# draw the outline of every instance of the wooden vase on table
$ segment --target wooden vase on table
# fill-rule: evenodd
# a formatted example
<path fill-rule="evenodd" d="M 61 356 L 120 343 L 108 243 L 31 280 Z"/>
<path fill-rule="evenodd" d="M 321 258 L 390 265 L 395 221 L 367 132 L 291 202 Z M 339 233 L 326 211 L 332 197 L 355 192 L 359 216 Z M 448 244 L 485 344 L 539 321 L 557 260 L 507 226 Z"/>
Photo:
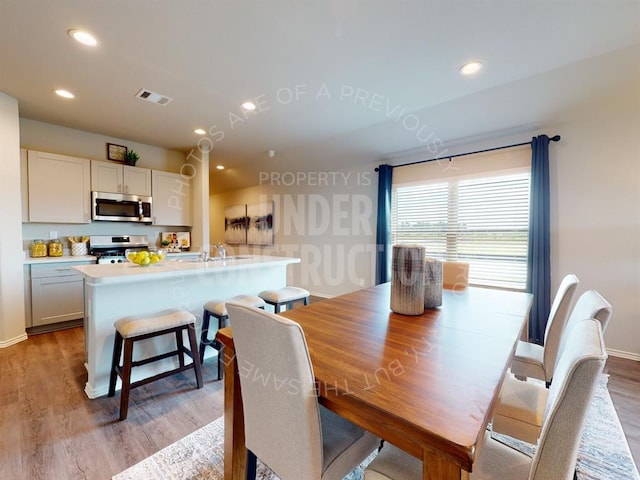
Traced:
<path fill-rule="evenodd" d="M 420 315 L 424 313 L 424 309 L 425 251 L 424 247 L 416 245 L 394 245 L 392 257 L 391 299 L 390 306 L 392 311 L 399 314 L 408 315 Z"/>
<path fill-rule="evenodd" d="M 435 308 L 442 305 L 443 272 L 443 266 L 441 261 L 433 258 L 427 258 L 425 261 L 425 269 L 424 274 L 425 278 L 424 293 L 424 308 Z"/>

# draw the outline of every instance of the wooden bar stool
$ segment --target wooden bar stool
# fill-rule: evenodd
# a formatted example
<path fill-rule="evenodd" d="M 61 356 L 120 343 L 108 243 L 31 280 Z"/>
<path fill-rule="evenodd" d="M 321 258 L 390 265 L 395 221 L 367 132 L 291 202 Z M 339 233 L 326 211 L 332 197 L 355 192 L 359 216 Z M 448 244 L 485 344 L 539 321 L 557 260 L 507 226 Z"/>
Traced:
<path fill-rule="evenodd" d="M 195 334 L 195 316 L 188 311 L 174 310 L 169 310 L 153 316 L 140 316 L 120 318 L 114 325 L 116 330 L 108 396 L 113 398 L 118 375 L 122 381 L 120 409 L 120 421 L 127 418 L 129 393 L 132 389 L 188 369 L 194 369 L 198 389 L 203 386 L 200 362 L 197 361 L 198 357 L 197 342 Z M 160 354 L 141 360 L 133 361 L 133 347 L 135 342 L 171 333 L 175 334 L 176 344 L 176 350 Z M 131 368 L 147 364 L 177 355 L 180 365 L 174 369 L 131 383 Z M 190 350 L 183 345 L 183 333 L 186 329 L 188 334 Z M 193 360 L 191 364 L 185 365 L 185 353 Z M 122 365 L 120 365 L 120 358 L 124 342 Z"/>
<path fill-rule="evenodd" d="M 310 292 L 302 288 L 289 286 L 280 289 L 272 290 L 265 290 L 259 293 L 259 297 L 263 299 L 268 304 L 274 306 L 274 313 L 280 313 L 282 305 L 286 305 L 288 311 L 292 308 L 294 302 L 302 301 L 304 305 L 308 305 Z"/>
<path fill-rule="evenodd" d="M 250 295 L 238 295 L 225 301 L 215 300 L 206 303 L 203 308 L 203 320 L 199 351 L 199 357 L 201 365 L 204 361 L 205 348 L 209 346 L 215 349 L 218 353 L 217 380 L 222 379 L 222 373 L 223 369 L 221 352 L 223 347 L 215 338 L 215 332 L 224 327 L 228 317 L 228 313 L 226 307 L 226 301 L 237 303 L 262 309 L 265 307 L 265 301 L 258 297 Z M 214 337 L 210 339 L 209 336 L 211 315 L 217 319 L 217 327 L 214 331 Z"/>

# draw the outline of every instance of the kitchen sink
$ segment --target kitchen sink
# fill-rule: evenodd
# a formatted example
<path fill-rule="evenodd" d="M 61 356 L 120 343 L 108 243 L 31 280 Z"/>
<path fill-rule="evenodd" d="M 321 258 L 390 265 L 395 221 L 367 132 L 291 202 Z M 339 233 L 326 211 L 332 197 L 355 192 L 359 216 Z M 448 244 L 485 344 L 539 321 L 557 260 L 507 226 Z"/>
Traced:
<path fill-rule="evenodd" d="M 220 257 L 214 257 L 209 259 L 209 261 L 220 261 L 241 260 L 254 258 L 251 256 L 228 256 L 224 258 Z"/>
<path fill-rule="evenodd" d="M 254 257 L 250 256 L 228 256 L 224 258 L 220 257 L 214 257 L 207 259 L 209 260 L 204 260 L 198 259 L 188 260 L 189 263 L 203 263 L 214 262 L 227 261 L 240 260 L 251 259 Z"/>

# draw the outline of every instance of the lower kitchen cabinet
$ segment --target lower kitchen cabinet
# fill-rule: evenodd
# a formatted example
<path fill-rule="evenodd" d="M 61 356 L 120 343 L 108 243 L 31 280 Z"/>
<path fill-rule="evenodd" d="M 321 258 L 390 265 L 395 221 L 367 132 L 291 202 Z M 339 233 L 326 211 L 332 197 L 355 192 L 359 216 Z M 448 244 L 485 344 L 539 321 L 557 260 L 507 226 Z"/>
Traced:
<path fill-rule="evenodd" d="M 30 307 L 31 315 L 27 317 L 27 327 L 35 328 L 39 331 L 45 331 L 44 326 L 51 326 L 51 330 L 59 328 L 61 323 L 76 320 L 82 320 L 84 316 L 84 287 L 83 276 L 71 267 L 75 265 L 88 264 L 93 262 L 72 262 L 62 263 L 32 264 L 30 268 Z"/>

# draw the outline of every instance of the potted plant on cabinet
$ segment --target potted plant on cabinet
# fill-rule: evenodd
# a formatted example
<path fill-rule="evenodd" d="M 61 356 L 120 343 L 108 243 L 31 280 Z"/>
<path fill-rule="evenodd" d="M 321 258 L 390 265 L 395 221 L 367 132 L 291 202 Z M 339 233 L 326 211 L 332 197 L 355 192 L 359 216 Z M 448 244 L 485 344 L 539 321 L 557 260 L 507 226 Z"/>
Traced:
<path fill-rule="evenodd" d="M 135 166 L 138 160 L 139 160 L 139 156 L 136 151 L 131 150 L 127 150 L 127 151 L 124 155 L 124 161 L 125 165 Z"/>

